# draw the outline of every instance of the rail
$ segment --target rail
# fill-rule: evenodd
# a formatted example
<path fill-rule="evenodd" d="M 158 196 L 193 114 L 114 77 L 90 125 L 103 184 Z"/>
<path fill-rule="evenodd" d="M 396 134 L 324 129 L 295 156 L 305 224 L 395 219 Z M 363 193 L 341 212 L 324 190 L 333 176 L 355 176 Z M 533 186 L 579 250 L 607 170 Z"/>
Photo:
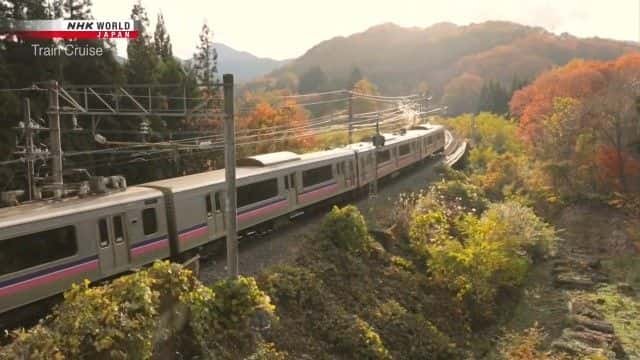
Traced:
<path fill-rule="evenodd" d="M 452 166 L 462 159 L 466 152 L 468 144 L 466 140 L 463 140 L 458 146 L 454 147 L 451 148 L 455 149 L 450 153 L 448 155 L 445 149 L 445 158 L 443 162 L 445 165 Z"/>

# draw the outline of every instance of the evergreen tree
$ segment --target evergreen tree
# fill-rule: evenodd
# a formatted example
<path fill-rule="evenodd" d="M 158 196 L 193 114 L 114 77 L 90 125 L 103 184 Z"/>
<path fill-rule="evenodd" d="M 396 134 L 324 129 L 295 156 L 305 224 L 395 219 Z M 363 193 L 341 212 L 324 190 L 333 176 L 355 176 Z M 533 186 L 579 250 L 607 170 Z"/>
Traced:
<path fill-rule="evenodd" d="M 492 80 L 484 83 L 481 89 L 478 101 L 478 105 L 477 112 L 491 112 L 497 114 L 506 114 L 508 111 L 508 104 L 510 99 L 510 95 L 506 89 L 497 81 Z"/>
<path fill-rule="evenodd" d="M 139 25 L 139 34 L 137 38 L 129 40 L 127 48 L 128 59 L 126 69 L 127 79 L 128 83 L 154 83 L 158 62 L 158 58 L 152 44 L 150 36 L 147 31 L 149 27 L 149 21 L 147 13 L 139 0 L 132 8 L 131 17 Z"/>
<path fill-rule="evenodd" d="M 194 69 L 196 72 L 198 81 L 206 85 L 207 93 L 212 91 L 211 85 L 217 81 L 217 59 L 218 57 L 217 52 L 213 45 L 212 37 L 212 33 L 206 22 L 203 25 L 201 32 L 199 36 L 200 42 L 197 48 L 197 52 L 194 56 Z"/>
<path fill-rule="evenodd" d="M 328 81 L 327 77 L 323 70 L 317 66 L 310 69 L 303 74 L 300 79 L 298 91 L 303 94 L 306 93 L 310 93 L 315 91 L 319 91 L 324 89 Z"/>
<path fill-rule="evenodd" d="M 55 0 L 53 3 L 53 17 L 57 18 L 61 18 L 75 20 L 83 20 L 92 19 L 91 8 L 92 4 L 91 0 Z"/>
<path fill-rule="evenodd" d="M 154 34 L 154 46 L 156 54 L 163 60 L 171 59 L 173 56 L 172 51 L 172 47 L 169 34 L 168 35 L 165 23 L 162 13 L 158 13 L 156 27 Z"/>
<path fill-rule="evenodd" d="M 346 85 L 346 89 L 351 90 L 352 90 L 357 83 L 364 78 L 359 68 L 357 66 L 355 67 L 354 67 L 351 73 L 348 81 Z"/>

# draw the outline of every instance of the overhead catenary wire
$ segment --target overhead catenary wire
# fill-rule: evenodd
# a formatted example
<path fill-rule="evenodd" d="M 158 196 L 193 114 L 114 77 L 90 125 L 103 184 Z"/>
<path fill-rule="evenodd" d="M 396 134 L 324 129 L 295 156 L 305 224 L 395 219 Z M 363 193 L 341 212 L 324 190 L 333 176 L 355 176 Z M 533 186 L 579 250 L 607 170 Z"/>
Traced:
<path fill-rule="evenodd" d="M 96 164 L 102 161 L 113 163 L 107 156 L 126 159 L 155 156 L 165 153 L 181 152 L 198 153 L 204 151 L 219 151 L 224 143 L 223 134 L 215 133 L 192 137 L 180 138 L 184 135 L 197 135 L 203 132 L 198 130 L 169 130 L 155 131 L 151 130 L 147 135 L 165 137 L 170 136 L 179 138 L 159 142 L 140 142 L 114 141 L 108 142 L 109 148 L 73 151 L 63 154 L 68 159 L 83 156 L 98 156 L 88 162 Z M 418 94 L 403 96 L 384 96 L 367 94 L 341 89 L 330 91 L 302 94 L 284 95 L 278 97 L 287 100 L 297 100 L 293 103 L 285 103 L 276 107 L 276 111 L 298 106 L 302 107 L 336 103 L 357 99 L 396 105 L 385 109 L 363 113 L 353 114 L 351 124 L 355 129 L 366 129 L 374 126 L 371 121 L 379 116 L 384 116 L 381 125 L 385 126 L 405 122 L 401 115 L 411 108 L 408 103 L 414 102 L 419 98 Z M 271 126 L 262 128 L 250 128 L 238 130 L 238 146 L 256 145 L 261 143 L 289 141 L 294 138 L 304 138 L 347 129 L 348 116 L 343 111 L 339 113 L 329 114 L 306 120 L 297 126 L 288 124 Z M 152 94 L 123 94 L 114 86 L 95 86 L 96 89 L 102 88 L 115 89 L 112 93 L 97 90 L 94 95 L 103 96 L 119 97 L 124 100 L 130 98 L 148 101 L 150 105 L 153 99 L 172 100 L 179 99 L 185 101 L 197 100 L 206 102 L 201 112 L 186 114 L 187 118 L 191 115 L 215 116 L 211 111 L 216 108 L 216 102 L 221 100 L 222 96 L 204 97 L 193 97 Z M 137 135 L 144 132 L 132 130 L 104 130 L 104 133 Z M 67 86 L 66 94 L 84 96 L 91 95 L 72 86 Z M 48 91 L 33 85 L 31 88 L 0 89 L 0 91 Z M 10 165 L 23 163 L 25 158 L 0 162 L 0 165 Z M 67 133 L 94 133 L 87 130 L 70 129 L 63 132 Z M 178 114 L 186 111 L 186 109 L 163 109 L 165 113 L 173 112 Z M 241 108 L 236 112 L 254 111 L 255 107 L 246 106 Z M 345 95 L 350 95 L 346 97 L 315 100 L 315 98 Z M 86 110 L 104 111 L 106 109 L 91 107 Z M 124 88 L 137 88 L 125 84 Z M 72 100 L 77 100 L 75 96 L 70 96 Z M 153 86 L 155 90 L 162 86 Z M 49 157 L 45 153 L 41 158 Z M 149 105 L 151 112 L 154 109 Z"/>

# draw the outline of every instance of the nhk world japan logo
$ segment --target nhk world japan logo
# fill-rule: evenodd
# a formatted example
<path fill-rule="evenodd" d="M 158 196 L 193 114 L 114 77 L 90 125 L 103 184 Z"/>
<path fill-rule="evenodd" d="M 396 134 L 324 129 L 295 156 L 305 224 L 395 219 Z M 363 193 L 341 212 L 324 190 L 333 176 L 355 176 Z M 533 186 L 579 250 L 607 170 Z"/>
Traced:
<path fill-rule="evenodd" d="M 139 32 L 135 21 L 131 20 L 23 20 L 25 21 L 7 19 L 0 23 L 0 32 L 10 35 L 16 36 L 23 39 L 134 39 L 138 37 Z"/>

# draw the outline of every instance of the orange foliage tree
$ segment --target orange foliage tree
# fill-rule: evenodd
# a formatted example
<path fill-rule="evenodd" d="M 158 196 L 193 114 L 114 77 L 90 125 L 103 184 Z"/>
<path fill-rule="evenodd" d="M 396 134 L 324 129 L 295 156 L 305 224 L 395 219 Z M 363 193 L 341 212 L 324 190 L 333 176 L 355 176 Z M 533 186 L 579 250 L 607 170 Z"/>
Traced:
<path fill-rule="evenodd" d="M 616 190 L 625 192 L 639 190 L 638 181 L 640 177 L 637 143 L 640 139 L 640 117 L 638 113 L 640 94 L 640 54 L 634 53 L 606 62 L 576 60 L 563 67 L 544 73 L 530 85 L 516 92 L 510 103 L 511 112 L 520 118 L 519 132 L 521 136 L 538 157 L 548 161 L 549 166 L 570 187 L 581 181 L 583 185 L 592 183 L 591 190 L 598 192 Z M 593 165 L 598 169 L 593 171 Z"/>
<path fill-rule="evenodd" d="M 238 149 L 242 155 L 247 155 L 281 151 L 292 151 L 301 152 L 313 148 L 315 141 L 312 129 L 309 125 L 308 112 L 293 100 L 285 99 L 274 93 L 263 93 L 259 94 L 247 93 L 241 102 L 241 109 L 237 123 L 237 140 L 239 144 L 244 144 Z"/>

